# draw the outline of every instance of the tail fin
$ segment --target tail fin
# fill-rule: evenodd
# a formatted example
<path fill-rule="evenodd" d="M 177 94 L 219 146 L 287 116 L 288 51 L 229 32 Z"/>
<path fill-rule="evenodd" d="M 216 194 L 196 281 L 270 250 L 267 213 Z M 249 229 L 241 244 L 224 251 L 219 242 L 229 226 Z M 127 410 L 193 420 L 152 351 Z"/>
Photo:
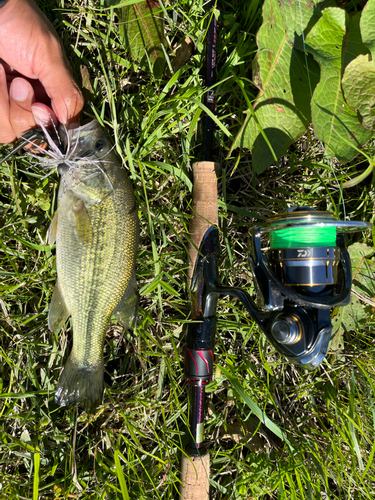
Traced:
<path fill-rule="evenodd" d="M 67 406 L 75 402 L 81 403 L 87 413 L 93 413 L 98 405 L 101 403 L 103 391 L 103 380 L 104 366 L 103 359 L 97 366 L 79 364 L 75 361 L 70 356 L 65 365 L 59 381 L 58 387 L 55 393 L 55 402 L 62 406 Z"/>

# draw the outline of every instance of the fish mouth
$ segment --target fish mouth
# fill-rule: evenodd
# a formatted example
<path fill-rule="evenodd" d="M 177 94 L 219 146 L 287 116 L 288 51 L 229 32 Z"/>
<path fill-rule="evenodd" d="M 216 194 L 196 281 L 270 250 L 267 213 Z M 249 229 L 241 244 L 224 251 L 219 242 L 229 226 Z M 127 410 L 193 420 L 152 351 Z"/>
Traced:
<path fill-rule="evenodd" d="M 73 129 L 65 130 L 63 135 L 64 139 L 63 140 L 65 149 L 75 150 L 75 153 L 81 156 L 89 156 L 93 153 L 87 145 L 92 141 L 94 134 L 101 130 L 101 128 L 97 120 L 95 119 L 85 124 L 82 125 L 77 128 Z"/>
<path fill-rule="evenodd" d="M 100 126 L 97 120 L 95 119 L 87 123 L 80 126 L 80 127 L 73 129 L 68 130 L 68 133 L 71 140 L 75 140 L 79 139 L 80 140 L 84 139 L 88 136 L 93 134 L 95 131 L 100 130 Z"/>
<path fill-rule="evenodd" d="M 82 134 L 83 133 L 88 132 L 92 132 L 96 130 L 96 129 L 100 129 L 100 126 L 97 120 L 95 119 L 92 120 L 82 125 L 76 129 L 72 129 L 72 131 L 80 130 Z"/>

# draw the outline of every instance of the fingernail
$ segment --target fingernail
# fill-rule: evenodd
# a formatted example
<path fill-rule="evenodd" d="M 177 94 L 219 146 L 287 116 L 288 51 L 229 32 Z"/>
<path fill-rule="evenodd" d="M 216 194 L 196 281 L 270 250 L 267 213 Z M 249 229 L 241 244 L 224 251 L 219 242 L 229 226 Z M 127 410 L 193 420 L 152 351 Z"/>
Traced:
<path fill-rule="evenodd" d="M 44 110 L 36 106 L 32 106 L 31 109 L 35 121 L 38 125 L 43 124 L 44 126 L 48 126 L 50 122 L 50 117 L 48 113 Z"/>
<path fill-rule="evenodd" d="M 20 78 L 15 78 L 12 83 L 10 87 L 10 94 L 11 98 L 17 101 L 25 101 L 27 98 L 29 94 L 29 85 L 24 79 Z"/>

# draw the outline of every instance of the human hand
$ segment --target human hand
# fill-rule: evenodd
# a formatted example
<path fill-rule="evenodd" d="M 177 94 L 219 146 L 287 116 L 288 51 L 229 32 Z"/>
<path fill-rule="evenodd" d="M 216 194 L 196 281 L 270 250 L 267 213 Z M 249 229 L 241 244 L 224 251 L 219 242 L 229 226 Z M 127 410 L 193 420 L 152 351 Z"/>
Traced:
<path fill-rule="evenodd" d="M 52 25 L 32 0 L 8 0 L 6 4 L 0 8 L 0 143 L 8 143 L 13 141 L 27 130 L 34 127 L 42 122 L 44 126 L 49 126 L 51 121 L 63 123 L 69 128 L 73 128 L 79 125 L 79 118 L 84 102 L 81 92 L 70 74 L 68 62 L 56 33 Z"/>

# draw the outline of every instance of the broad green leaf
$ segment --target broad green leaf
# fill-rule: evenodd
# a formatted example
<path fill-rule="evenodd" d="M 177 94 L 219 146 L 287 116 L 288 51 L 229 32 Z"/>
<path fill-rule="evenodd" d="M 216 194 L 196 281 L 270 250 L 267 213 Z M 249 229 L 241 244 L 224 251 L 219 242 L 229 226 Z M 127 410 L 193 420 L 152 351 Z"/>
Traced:
<path fill-rule="evenodd" d="M 242 147 L 252 149 L 253 165 L 256 172 L 261 173 L 276 160 L 263 136 L 262 131 L 266 136 L 277 158 L 286 152 L 289 145 L 299 138 L 305 132 L 310 120 L 310 101 L 311 97 L 310 88 L 313 90 L 317 82 L 319 70 L 312 58 L 308 57 L 308 64 L 309 74 L 306 68 L 305 54 L 293 49 L 292 45 L 288 42 L 279 5 L 277 0 L 266 0 L 263 9 L 263 23 L 257 34 L 258 52 L 255 62 L 256 81 L 260 91 L 252 109 L 247 110 L 245 121 L 231 148 Z"/>
<path fill-rule="evenodd" d="M 344 44 L 343 59 L 343 69 L 345 69 L 351 61 L 353 61 L 357 56 L 362 55 L 370 53 L 369 52 L 368 48 L 363 44 L 361 36 L 360 27 L 361 12 L 359 12 L 347 20 L 347 30 Z"/>
<path fill-rule="evenodd" d="M 310 32 L 306 39 L 307 50 L 311 52 L 321 67 L 321 79 L 314 92 L 311 104 L 312 110 L 312 119 L 316 136 L 325 143 L 327 154 L 331 157 L 335 156 L 342 162 L 350 161 L 358 152 L 357 148 L 366 143 L 373 133 L 363 128 L 358 119 L 357 113 L 349 108 L 344 99 L 341 88 L 341 76 L 344 38 L 346 31 L 346 14 L 344 10 L 337 8 L 328 8 L 323 11 L 321 18 Z"/>
<path fill-rule="evenodd" d="M 154 73 L 156 77 L 161 77 L 164 69 L 165 59 L 162 46 L 164 46 L 164 23 L 162 10 L 158 0 L 146 0 L 123 7 L 117 11 L 120 21 L 120 32 L 123 43 L 134 61 L 140 64 L 144 70 L 151 64 Z"/>
<path fill-rule="evenodd" d="M 375 67 L 369 55 L 360 55 L 355 59 L 346 67 L 342 82 L 342 86 L 346 102 L 350 108 L 359 112 L 362 117 L 362 124 L 365 128 L 370 130 L 375 128 Z"/>
<path fill-rule="evenodd" d="M 344 349 L 344 336 L 343 338 L 344 330 L 341 328 L 340 330 L 340 324 L 341 318 L 340 313 L 344 312 L 338 308 L 334 311 L 332 320 L 333 328 L 331 339 L 329 346 L 329 350 L 335 352 L 340 358 L 340 354 Z M 334 323 L 333 318 L 336 318 Z"/>
<path fill-rule="evenodd" d="M 364 258 L 369 258 L 374 255 L 375 249 L 369 246 L 364 243 L 357 242 L 349 246 L 349 250 L 352 267 L 354 271 L 360 267 L 362 262 Z"/>
<path fill-rule="evenodd" d="M 321 12 L 324 8 L 335 6 L 334 0 L 312 0 L 308 2 L 301 0 L 280 0 L 279 2 L 287 34 L 288 41 L 298 50 L 304 50 L 303 36 L 306 38 L 308 32 L 321 16 Z"/>
<path fill-rule="evenodd" d="M 345 332 L 350 331 L 355 331 L 362 328 L 366 325 L 366 313 L 358 298 L 352 293 L 350 303 L 343 307 L 339 307 L 336 314 L 332 318 L 332 327 L 333 325 L 332 335 L 335 342 L 335 337 L 342 338 Z M 341 345 L 337 338 L 338 345 Z"/>
<path fill-rule="evenodd" d="M 374 34 L 375 18 L 375 0 L 368 0 L 362 12 L 360 23 L 360 27 L 362 38 L 363 43 L 367 46 L 371 53 L 373 62 L 375 59 L 375 38 Z"/>
<path fill-rule="evenodd" d="M 375 278 L 374 280 L 375 263 L 373 259 L 370 259 L 373 255 L 375 251 L 372 247 L 367 246 L 366 244 L 357 242 L 350 246 L 349 250 L 352 266 L 352 287 L 354 290 L 370 300 L 374 300 L 375 294 Z"/>
<path fill-rule="evenodd" d="M 374 278 L 375 262 L 369 259 L 374 253 L 374 249 L 362 243 L 355 243 L 348 248 L 352 266 L 352 289 L 366 298 L 374 301 L 375 291 L 375 282 Z M 367 317 L 364 305 L 356 295 L 352 292 L 350 304 L 346 306 L 338 308 L 337 312 L 332 319 L 333 331 L 333 335 L 340 338 L 347 331 L 353 331 L 365 327 Z"/>

